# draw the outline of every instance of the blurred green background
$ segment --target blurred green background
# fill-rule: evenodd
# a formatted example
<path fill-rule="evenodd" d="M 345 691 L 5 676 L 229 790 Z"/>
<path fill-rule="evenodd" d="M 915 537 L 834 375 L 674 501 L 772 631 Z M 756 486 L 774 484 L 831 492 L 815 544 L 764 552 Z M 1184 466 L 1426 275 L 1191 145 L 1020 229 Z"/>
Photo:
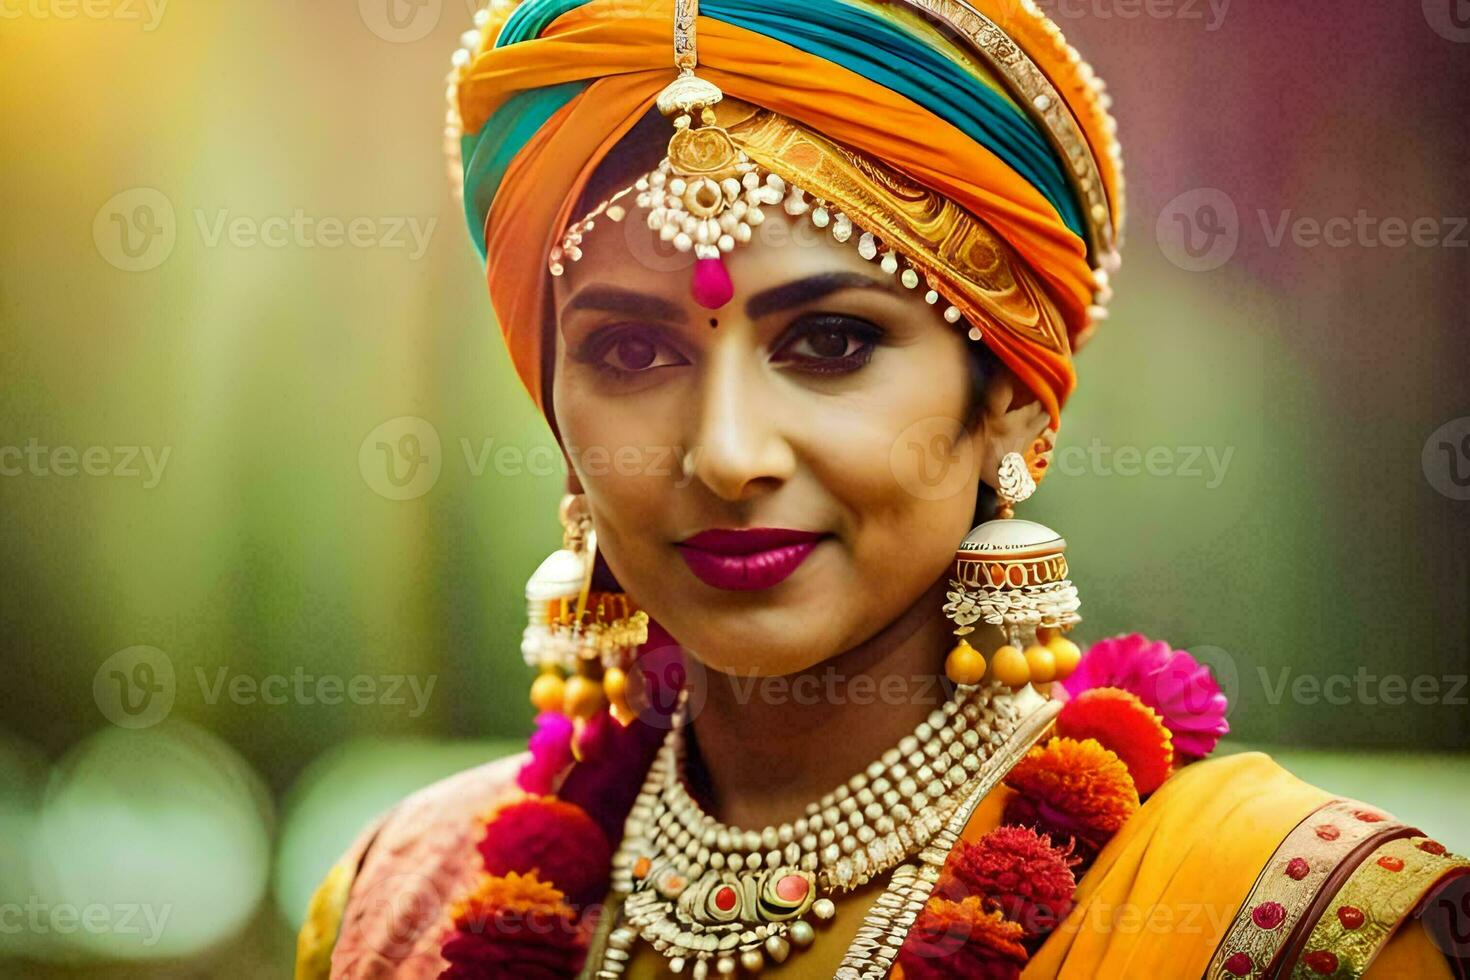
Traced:
<path fill-rule="evenodd" d="M 525 577 L 556 543 L 561 456 L 509 369 L 442 161 L 443 73 L 473 10 L 460 0 L 219 3 L 11 0 L 0 6 L 0 516 L 0 975 L 31 977 L 269 977 L 285 975 L 309 889 L 370 814 L 434 778 L 518 748 L 530 720 L 518 650 Z M 1130 238 L 1112 315 L 1083 354 L 1052 474 L 1028 514 L 1066 534 L 1091 638 L 1135 629 L 1191 649 L 1215 667 L 1233 698 L 1234 746 L 1266 747 L 1307 779 L 1381 804 L 1466 850 L 1470 674 L 1470 420 L 1465 103 L 1470 37 L 1434 4 L 1155 5 L 1092 0 L 1044 5 L 1110 82 L 1129 162 Z M 1420 243 L 1393 246 L 1390 220 L 1430 222 Z M 1351 218 L 1346 237 L 1316 242 L 1311 226 Z M 387 469 L 388 459 L 423 458 L 420 470 Z"/>

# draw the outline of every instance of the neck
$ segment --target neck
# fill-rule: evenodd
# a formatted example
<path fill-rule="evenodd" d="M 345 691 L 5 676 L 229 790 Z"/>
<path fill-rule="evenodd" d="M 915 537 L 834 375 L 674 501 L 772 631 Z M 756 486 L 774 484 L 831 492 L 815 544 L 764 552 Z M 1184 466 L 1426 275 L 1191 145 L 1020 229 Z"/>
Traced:
<path fill-rule="evenodd" d="M 946 574 L 886 628 L 863 643 L 800 673 L 778 678 L 744 678 L 732 675 L 710 675 L 706 702 L 694 720 L 689 777 L 693 789 L 712 802 L 711 810 L 722 822 L 744 828 L 760 828 L 802 817 L 805 807 L 876 760 L 948 699 L 953 689 L 943 675 L 943 660 L 953 641 L 951 626 L 940 611 L 948 579 Z"/>

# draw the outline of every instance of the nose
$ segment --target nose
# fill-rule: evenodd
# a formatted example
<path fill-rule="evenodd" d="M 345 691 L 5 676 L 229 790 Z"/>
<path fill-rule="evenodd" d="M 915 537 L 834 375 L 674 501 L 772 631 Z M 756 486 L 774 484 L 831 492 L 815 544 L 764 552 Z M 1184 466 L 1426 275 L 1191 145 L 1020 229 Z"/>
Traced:
<path fill-rule="evenodd" d="M 737 343 L 722 343 L 709 353 L 702 379 L 698 423 L 694 443 L 688 450 L 691 460 L 688 472 L 722 499 L 734 502 L 749 499 L 778 488 L 792 477 L 796 457 L 783 429 L 779 395 L 769 389 L 764 367 L 745 345 Z"/>

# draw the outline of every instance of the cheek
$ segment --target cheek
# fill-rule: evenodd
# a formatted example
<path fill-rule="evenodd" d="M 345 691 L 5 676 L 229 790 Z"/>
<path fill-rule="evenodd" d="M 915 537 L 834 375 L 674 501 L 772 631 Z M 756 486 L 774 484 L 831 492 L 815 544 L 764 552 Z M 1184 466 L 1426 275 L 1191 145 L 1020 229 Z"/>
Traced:
<path fill-rule="evenodd" d="M 882 373 L 883 382 L 863 394 L 861 400 L 818 408 L 805 414 L 804 439 L 810 450 L 807 455 L 819 481 L 844 505 L 852 525 L 850 538 L 857 549 L 905 547 L 905 539 L 916 544 L 940 537 L 946 550 L 967 530 L 978 488 L 977 451 L 962 421 L 968 406 L 968 368 L 962 348 L 942 336 L 917 347 L 892 350 L 888 365 L 870 365 Z"/>
<path fill-rule="evenodd" d="M 634 407 L 627 399 L 603 398 L 588 390 L 565 390 L 570 386 L 560 385 L 553 391 L 557 422 L 571 464 L 585 491 L 606 557 L 617 574 L 617 564 L 641 563 L 643 552 L 651 552 L 666 543 L 650 536 L 649 529 L 664 527 L 659 518 L 669 513 L 669 494 L 683 483 L 676 435 L 668 421 L 678 416 Z"/>

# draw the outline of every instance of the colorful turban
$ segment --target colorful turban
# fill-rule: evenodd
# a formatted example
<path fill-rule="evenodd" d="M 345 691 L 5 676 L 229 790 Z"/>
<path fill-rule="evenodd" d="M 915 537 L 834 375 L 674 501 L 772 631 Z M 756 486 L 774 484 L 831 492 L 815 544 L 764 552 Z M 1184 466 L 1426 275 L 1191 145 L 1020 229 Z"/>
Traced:
<path fill-rule="evenodd" d="M 856 218 L 871 218 L 886 242 L 896 240 L 968 320 L 982 327 L 983 339 L 1036 395 L 1054 421 L 1076 381 L 1071 357 L 1103 313 L 1122 219 L 1122 171 L 1101 82 L 1030 0 L 702 0 L 696 25 L 699 74 L 734 99 L 766 110 L 746 131 L 759 146 L 741 144 L 761 166 L 809 179 L 818 162 L 830 176 L 822 191 L 842 199 L 830 173 L 881 173 L 841 201 Z M 650 108 L 674 75 L 672 0 L 496 0 L 480 14 L 450 77 L 450 133 L 471 233 L 485 260 L 491 297 L 514 367 L 537 405 L 550 419 L 547 341 L 553 316 L 547 258 L 577 214 L 571 212 L 597 165 Z"/>

